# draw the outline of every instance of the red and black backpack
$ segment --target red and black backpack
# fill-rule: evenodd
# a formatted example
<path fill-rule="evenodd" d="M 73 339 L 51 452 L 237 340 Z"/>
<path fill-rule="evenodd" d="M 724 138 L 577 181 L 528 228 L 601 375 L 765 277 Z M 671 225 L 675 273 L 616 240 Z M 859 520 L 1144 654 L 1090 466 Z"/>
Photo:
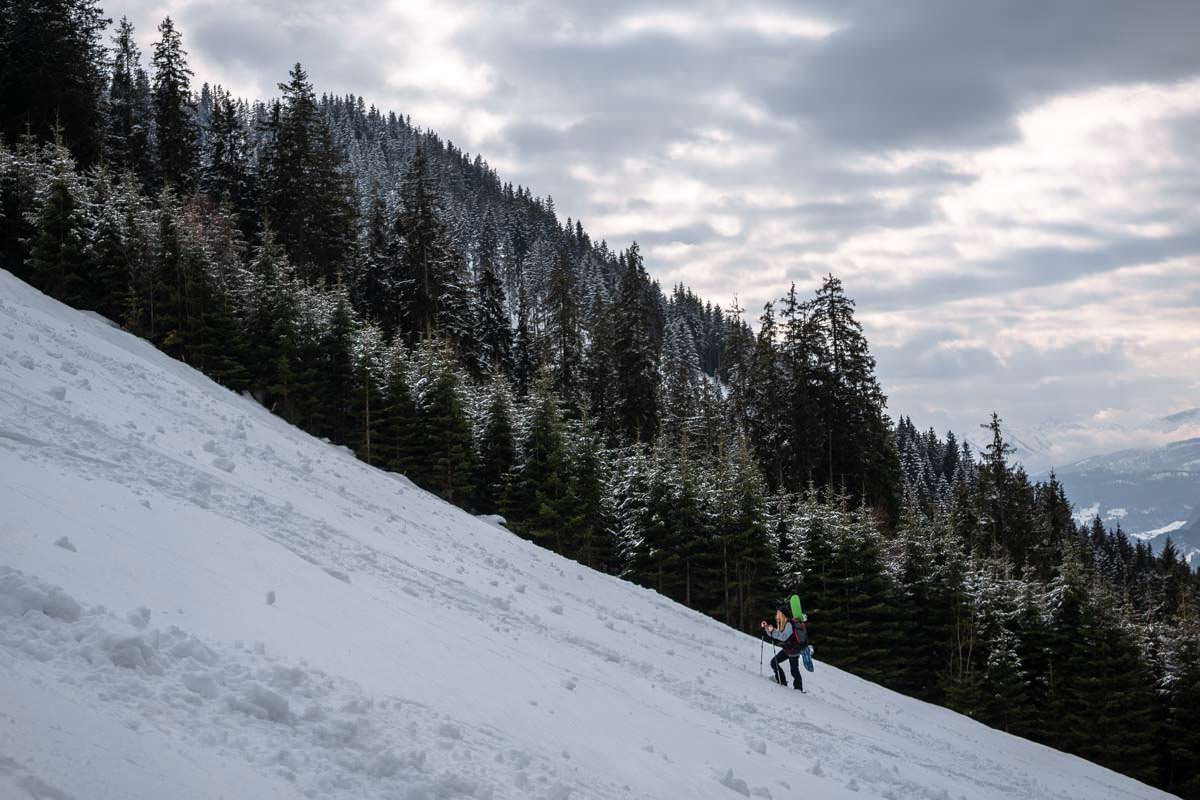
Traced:
<path fill-rule="evenodd" d="M 784 643 L 784 649 L 789 652 L 798 654 L 806 648 L 808 644 L 806 625 L 802 620 L 797 619 L 790 620 L 792 630 L 791 634 Z"/>

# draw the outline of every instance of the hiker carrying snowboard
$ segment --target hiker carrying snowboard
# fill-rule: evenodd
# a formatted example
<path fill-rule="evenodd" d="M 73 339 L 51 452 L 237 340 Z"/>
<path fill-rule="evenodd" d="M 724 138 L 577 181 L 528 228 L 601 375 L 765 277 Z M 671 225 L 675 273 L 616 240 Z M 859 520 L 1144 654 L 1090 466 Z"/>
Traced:
<path fill-rule="evenodd" d="M 803 682 L 799 667 L 799 660 L 808 644 L 806 625 L 802 618 L 789 618 L 788 609 L 782 606 L 776 610 L 774 626 L 763 620 L 760 624 L 764 632 L 776 641 L 782 643 L 782 648 L 770 662 L 776 681 L 783 686 L 787 685 L 786 677 L 781 665 L 784 660 L 788 659 L 793 682 L 793 689 L 803 691 Z"/>

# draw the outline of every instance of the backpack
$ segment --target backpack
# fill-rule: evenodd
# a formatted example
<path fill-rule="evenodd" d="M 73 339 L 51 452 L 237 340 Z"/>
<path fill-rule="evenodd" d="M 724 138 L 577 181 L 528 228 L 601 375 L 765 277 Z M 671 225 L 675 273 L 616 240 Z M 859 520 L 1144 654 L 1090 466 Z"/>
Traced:
<path fill-rule="evenodd" d="M 791 651 L 800 652 L 808 646 L 808 640 L 806 628 L 806 624 L 798 618 L 790 620 L 792 628 L 792 634 L 784 643 L 785 649 Z"/>

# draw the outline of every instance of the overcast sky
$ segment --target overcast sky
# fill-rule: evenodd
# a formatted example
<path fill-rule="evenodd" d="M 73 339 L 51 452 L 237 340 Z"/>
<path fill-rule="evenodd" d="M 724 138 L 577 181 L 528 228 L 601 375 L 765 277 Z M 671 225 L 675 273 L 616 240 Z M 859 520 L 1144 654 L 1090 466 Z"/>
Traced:
<path fill-rule="evenodd" d="M 704 297 L 728 306 L 735 296 L 755 316 L 794 281 L 806 290 L 832 270 L 859 304 L 893 415 L 910 414 L 918 425 L 971 430 L 994 408 L 1018 428 L 1033 428 L 1052 418 L 1073 426 L 1055 435 L 1053 461 L 1200 431 L 1149 432 L 1147 421 L 1200 403 L 1200 2 L 847 1 L 813 3 L 427 0 L 423 2 L 275 0 L 130 2 L 105 11 L 131 16 L 146 49 L 164 12 L 177 19 L 198 81 L 218 82 L 245 96 L 271 97 L 293 61 L 303 61 L 318 91 L 354 92 L 383 109 L 404 113 L 497 167 L 503 178 L 529 186 L 615 248 L 639 240 L 650 272 L 666 285 L 683 280 Z"/>

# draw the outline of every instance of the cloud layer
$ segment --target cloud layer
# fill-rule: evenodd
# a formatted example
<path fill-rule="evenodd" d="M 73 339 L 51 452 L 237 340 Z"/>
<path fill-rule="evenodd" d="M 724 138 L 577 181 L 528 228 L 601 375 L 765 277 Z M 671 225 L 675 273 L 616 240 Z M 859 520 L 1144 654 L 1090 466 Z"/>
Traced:
<path fill-rule="evenodd" d="M 652 272 L 666 284 L 682 280 L 713 301 L 758 310 L 794 282 L 807 287 L 832 270 L 858 301 L 894 414 L 909 413 L 919 424 L 970 430 L 994 408 L 1016 425 L 1035 425 L 1050 417 L 1096 425 L 1097 435 L 1056 455 L 1065 460 L 1129 440 L 1106 435 L 1099 414 L 1144 421 L 1200 403 L 1200 50 L 1200 3 L 1002 2 L 636 2 L 428 0 L 384 3 L 166 1 L 106 10 L 130 15 L 147 45 L 162 13 L 177 17 L 199 79 L 223 83 L 243 95 L 269 96 L 295 60 L 303 61 L 320 90 L 358 93 L 382 108 L 400 111 L 492 162 L 505 177 L 554 196 L 558 209 L 617 246 L 637 238 Z"/>

